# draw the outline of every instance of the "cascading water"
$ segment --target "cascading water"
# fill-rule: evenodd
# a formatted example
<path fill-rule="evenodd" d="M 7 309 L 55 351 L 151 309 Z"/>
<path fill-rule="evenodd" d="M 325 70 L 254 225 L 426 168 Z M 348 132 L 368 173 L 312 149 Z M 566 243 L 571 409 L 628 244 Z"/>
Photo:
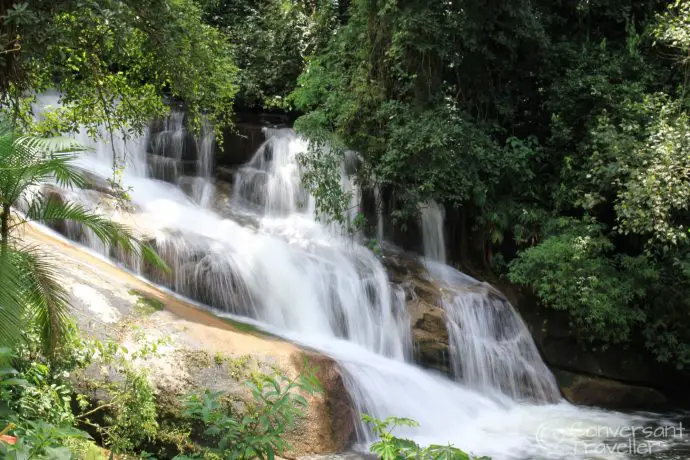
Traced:
<path fill-rule="evenodd" d="M 446 264 L 446 253 L 444 231 L 444 209 L 435 202 L 431 201 L 419 206 L 421 216 L 423 248 L 425 257 L 431 260 Z"/>
<path fill-rule="evenodd" d="M 483 393 L 499 392 L 515 400 L 530 399 L 540 403 L 557 401 L 561 399 L 558 387 L 552 374 L 542 360 L 527 327 L 510 303 L 498 292 L 489 285 L 478 281 L 444 264 L 446 251 L 443 230 L 443 210 L 438 204 L 431 202 L 421 208 L 422 231 L 427 268 L 433 279 L 443 287 L 444 294 L 442 299 L 450 342 L 450 360 L 453 372 L 458 380 Z"/>
<path fill-rule="evenodd" d="M 488 350 L 501 341 L 490 337 L 490 347 L 475 354 L 477 362 L 491 355 L 492 364 L 482 364 L 478 370 L 462 367 L 463 381 L 455 382 L 411 364 L 410 322 L 400 289 L 391 286 L 384 268 L 372 252 L 340 234 L 342 229 L 322 225 L 315 216 L 312 198 L 301 188 L 298 156 L 307 145 L 290 130 L 267 131 L 268 139 L 250 162 L 238 172 L 235 182 L 232 219 L 225 218 L 200 204 L 177 184 L 147 177 L 145 140 L 128 143 L 131 167 L 125 168 L 121 186 L 130 191 L 132 212 L 126 216 L 117 209 L 101 208 L 112 217 L 125 221 L 156 245 L 173 270 L 169 276 L 150 273 L 142 263 L 142 273 L 182 294 L 201 300 L 223 314 L 233 314 L 256 319 L 264 329 L 326 353 L 338 362 L 355 408 L 381 418 L 392 416 L 410 417 L 421 423 L 421 428 L 399 433 L 422 443 L 449 443 L 495 459 L 589 458 L 577 450 L 584 439 L 601 442 L 600 436 L 583 435 L 582 426 L 627 426 L 635 420 L 627 415 L 574 407 L 562 402 L 538 405 L 518 398 L 533 372 L 524 370 L 539 357 L 509 358 L 513 369 L 500 377 L 482 378 L 480 370 L 504 366 L 499 349 L 494 353 Z M 112 175 L 112 151 L 109 145 L 99 143 L 96 152 L 79 158 L 78 165 L 103 182 Z M 454 351 L 460 359 L 468 352 L 460 337 L 475 326 L 460 317 Z M 162 156 L 177 161 L 181 137 L 174 128 Z M 93 190 L 69 196 L 99 206 Z M 443 268 L 440 282 L 457 291 L 456 281 L 447 275 L 449 268 Z M 499 392 L 477 391 L 486 380 Z M 515 393 L 500 383 L 512 379 L 517 383 Z M 494 321 L 487 329 L 511 322 L 511 318 Z M 372 440 L 362 427 L 359 440 L 364 443 Z M 355 184 L 343 173 L 347 185 L 357 197 Z M 544 425 L 556 436 L 544 436 Z M 515 349 L 525 345 L 513 340 Z M 124 156 L 124 150 L 115 149 L 118 156 Z M 598 458 L 621 458 L 616 454 Z M 138 264 L 128 263 L 132 269 L 139 269 Z M 535 399 L 549 400 L 535 393 Z"/>
<path fill-rule="evenodd" d="M 195 202 L 204 208 L 208 208 L 214 199 L 215 189 L 212 179 L 213 169 L 213 160 L 214 136 L 212 127 L 205 118 L 202 122 L 200 135 L 194 143 L 189 142 L 190 136 L 185 127 L 185 112 L 175 110 L 171 112 L 170 116 L 165 120 L 161 130 L 153 135 L 150 143 L 151 153 L 147 158 L 151 177 L 178 185 L 190 195 Z M 192 145 L 195 149 L 194 160 L 185 159 L 185 149 Z M 195 175 L 186 174 L 191 168 L 192 161 Z"/>

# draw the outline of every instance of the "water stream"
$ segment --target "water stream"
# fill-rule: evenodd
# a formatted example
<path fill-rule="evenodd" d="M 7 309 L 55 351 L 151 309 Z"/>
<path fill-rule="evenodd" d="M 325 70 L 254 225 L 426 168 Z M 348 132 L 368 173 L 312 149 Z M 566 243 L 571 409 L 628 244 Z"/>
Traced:
<path fill-rule="evenodd" d="M 508 302 L 488 287 L 443 264 L 446 245 L 428 233 L 431 261 L 427 261 L 428 275 L 446 290 L 444 301 L 451 338 L 451 358 L 456 380 L 422 369 L 411 362 L 412 344 L 409 319 L 399 287 L 392 286 L 378 257 L 337 226 L 324 226 L 315 216 L 313 200 L 301 186 L 297 157 L 307 146 L 292 130 L 267 130 L 267 140 L 249 163 L 238 171 L 232 193 L 219 208 L 220 192 L 212 182 L 213 140 L 208 129 L 197 143 L 193 177 L 184 163 L 182 115 L 173 113 L 162 132 L 125 143 L 116 137 L 115 150 L 126 164 L 122 181 L 131 196 L 131 209 L 125 211 L 115 206 L 102 206 L 104 195 L 91 190 L 59 192 L 126 223 L 154 244 L 172 268 L 172 276 L 150 275 L 139 261 L 124 261 L 129 267 L 180 293 L 215 308 L 219 314 L 239 315 L 274 333 L 316 349 L 333 357 L 338 363 L 356 409 L 381 418 L 394 415 L 416 419 L 422 426 L 401 433 L 423 444 L 450 442 L 466 450 L 500 459 L 552 459 L 625 458 L 627 452 L 587 454 L 586 447 L 604 445 L 616 428 L 651 423 L 649 415 L 630 415 L 570 405 L 561 399 L 553 377 L 541 360 L 525 326 Z M 101 182 L 112 176 L 112 146 L 89 140 L 83 132 L 78 139 L 96 150 L 79 157 L 77 164 Z M 86 233 L 74 228 L 69 236 L 111 257 L 111 248 L 100 246 Z M 442 232 L 443 218 L 438 207 L 426 206 L 427 228 Z M 355 185 L 343 167 L 342 184 L 352 192 L 355 211 L 359 195 Z M 359 429 L 361 444 L 373 441 L 365 427 Z"/>
<path fill-rule="evenodd" d="M 561 399 L 559 389 L 553 376 L 541 358 L 529 330 L 508 300 L 491 286 L 480 282 L 445 264 L 445 240 L 443 230 L 443 209 L 437 204 L 432 202 L 421 208 L 422 233 L 427 270 L 432 278 L 443 287 L 442 305 L 446 313 L 446 325 L 449 333 L 451 366 L 457 380 L 479 392 L 504 394 L 514 400 L 530 399 L 540 403 L 555 403 Z"/>

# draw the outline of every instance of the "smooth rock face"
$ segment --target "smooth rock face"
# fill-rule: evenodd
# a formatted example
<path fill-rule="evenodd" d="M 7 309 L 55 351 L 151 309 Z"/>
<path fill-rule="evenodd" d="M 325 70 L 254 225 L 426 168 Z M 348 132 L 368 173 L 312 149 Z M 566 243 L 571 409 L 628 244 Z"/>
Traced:
<path fill-rule="evenodd" d="M 646 352 L 633 344 L 628 347 L 617 346 L 606 349 L 599 347 L 585 347 L 579 343 L 569 324 L 567 314 L 540 306 L 533 297 L 518 290 L 513 286 L 499 286 L 514 302 L 528 326 L 544 360 L 554 373 L 565 397 L 576 403 L 590 405 L 599 405 L 606 408 L 641 407 L 656 409 L 666 404 L 667 399 L 671 399 L 677 404 L 690 404 L 686 389 L 690 381 L 690 375 L 661 364 Z M 602 397 L 602 382 L 612 382 L 618 384 L 609 388 L 610 397 Z M 581 377 L 576 387 L 571 386 L 571 379 L 562 379 L 563 375 L 577 376 Z M 645 394 L 646 401 L 638 404 L 637 400 L 641 394 Z M 621 385 L 629 389 L 624 392 Z"/>
<path fill-rule="evenodd" d="M 123 345 L 132 353 L 145 345 L 161 340 L 157 355 L 133 362 L 135 367 L 145 370 L 157 394 L 159 413 L 168 415 L 178 413 L 180 397 L 191 392 L 220 391 L 240 407 L 252 398 L 244 382 L 253 370 L 271 374 L 276 368 L 289 378 L 301 374 L 305 357 L 317 368 L 317 375 L 325 391 L 310 398 L 306 415 L 288 435 L 287 440 L 293 447 L 287 458 L 347 451 L 355 436 L 354 416 L 345 387 L 334 362 L 326 357 L 300 349 L 289 343 L 262 335 L 257 331 L 241 332 L 230 323 L 167 294 L 104 261 L 95 258 L 51 236 L 31 230 L 27 232 L 27 241 L 49 246 L 53 262 L 61 267 L 61 283 L 67 288 L 80 331 L 86 336 L 114 340 Z M 93 364 L 76 382 L 87 390 L 91 380 L 111 376 L 109 369 Z M 141 311 L 141 297 L 155 299 L 163 303 L 163 310 Z"/>
<path fill-rule="evenodd" d="M 656 390 L 646 387 L 627 384 L 604 378 L 580 375 L 564 371 L 556 371 L 554 373 L 566 399 L 572 403 L 583 405 L 603 407 L 614 409 L 658 409 L 668 404 L 666 397 Z"/>

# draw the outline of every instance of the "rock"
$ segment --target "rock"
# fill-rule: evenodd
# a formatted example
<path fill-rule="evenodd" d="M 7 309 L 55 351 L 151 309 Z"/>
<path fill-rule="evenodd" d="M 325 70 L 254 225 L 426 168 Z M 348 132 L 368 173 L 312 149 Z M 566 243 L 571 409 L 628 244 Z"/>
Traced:
<path fill-rule="evenodd" d="M 356 442 L 356 431 L 355 420 L 359 419 L 359 415 L 354 409 L 337 366 L 330 358 L 313 353 L 305 354 L 309 362 L 309 366 L 316 366 L 316 375 L 323 388 L 324 394 L 309 408 L 314 410 L 313 417 L 307 418 L 304 425 L 293 430 L 293 434 L 306 431 L 317 433 L 319 446 L 330 446 L 322 451 L 343 452 Z M 293 359 L 293 363 L 299 371 L 303 371 L 304 360 L 298 362 L 294 361 L 299 356 L 295 355 Z M 330 431 L 319 428 L 325 426 L 330 426 Z"/>
<path fill-rule="evenodd" d="M 607 348 L 593 344 L 583 344 L 577 337 L 569 322 L 567 313 L 551 309 L 541 306 L 531 293 L 519 289 L 512 285 L 506 283 L 500 287 L 514 303 L 528 326 L 545 362 L 555 372 L 559 371 L 596 377 L 624 383 L 636 387 L 646 387 L 655 388 L 677 404 L 690 406 L 690 397 L 687 392 L 687 388 L 690 383 L 690 373 L 675 368 L 675 363 L 658 363 L 639 341 L 626 345 L 611 346 Z"/>
<path fill-rule="evenodd" d="M 599 377 L 580 375 L 564 371 L 555 371 L 554 373 L 566 399 L 574 404 L 602 407 L 612 409 L 658 409 L 668 404 L 667 398 L 657 390 L 647 387 L 627 384 L 612 380 Z"/>
<path fill-rule="evenodd" d="M 218 166 L 215 171 L 215 174 L 218 179 L 226 182 L 230 184 L 234 183 L 236 172 L 236 168 L 227 167 L 223 166 Z"/>
<path fill-rule="evenodd" d="M 192 306 L 105 262 L 42 233 L 28 231 L 26 241 L 50 246 L 53 263 L 65 269 L 60 271 L 60 282 L 68 291 L 79 330 L 87 337 L 113 340 L 125 347 L 130 355 L 148 344 L 159 342 L 157 354 L 130 360 L 133 368 L 145 371 L 155 391 L 159 414 L 167 423 L 180 416 L 180 398 L 189 393 L 200 393 L 206 390 L 223 392 L 223 398 L 239 409 L 251 401 L 251 395 L 244 382 L 254 370 L 270 374 L 276 370 L 293 379 L 302 372 L 305 356 L 315 368 L 325 392 L 308 398 L 309 405 L 304 418 L 299 419 L 296 428 L 287 434 L 287 440 L 294 448 L 287 457 L 294 458 L 307 455 L 321 455 L 347 451 L 355 436 L 354 413 L 336 364 L 331 359 L 263 334 L 251 327 L 222 319 Z M 94 382 L 106 381 L 116 373 L 110 366 L 96 363 L 74 377 L 78 388 L 90 393 L 95 387 Z M 103 395 L 94 392 L 90 395 L 96 399 Z M 142 298 L 146 301 L 146 309 L 141 306 Z"/>
<path fill-rule="evenodd" d="M 641 384 L 649 383 L 654 381 L 654 369 L 650 366 L 651 360 L 643 353 L 636 353 L 621 346 L 613 347 L 606 349 L 592 345 L 586 347 L 579 343 L 571 327 L 566 313 L 540 306 L 532 296 L 518 294 L 516 307 L 527 324 L 537 345 L 541 352 L 545 361 L 552 367 L 572 372 L 603 377 L 609 379 Z"/>
<path fill-rule="evenodd" d="M 441 289 L 431 281 L 424 277 L 425 270 L 418 260 L 411 255 L 386 249 L 384 253 L 383 261 L 392 282 L 400 286 L 405 294 L 406 306 L 410 317 L 415 355 L 415 360 L 422 366 L 440 371 L 446 374 L 450 374 L 449 351 L 449 340 L 444 311 L 440 306 L 442 294 Z"/>
<path fill-rule="evenodd" d="M 60 189 L 55 186 L 50 184 L 46 184 L 41 187 L 41 192 L 45 200 L 53 200 L 60 204 L 64 204 L 66 201 L 62 194 Z M 63 219 L 58 221 L 47 222 L 47 226 L 59 233 L 63 235 L 67 235 L 67 224 Z"/>

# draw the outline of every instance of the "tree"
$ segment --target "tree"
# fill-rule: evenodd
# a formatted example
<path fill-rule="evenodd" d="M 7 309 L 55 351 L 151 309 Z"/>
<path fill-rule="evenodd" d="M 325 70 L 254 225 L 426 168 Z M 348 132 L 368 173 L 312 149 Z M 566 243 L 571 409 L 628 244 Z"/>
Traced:
<path fill-rule="evenodd" d="M 350 2 L 346 22 L 338 26 L 327 43 L 309 61 L 291 97 L 295 106 L 305 112 L 294 126 L 311 140 L 312 150 L 302 158 L 308 185 L 321 209 L 341 217 L 345 196 L 336 184 L 344 152 L 354 149 L 360 156 L 357 179 L 364 194 L 377 188 L 386 214 L 401 226 L 416 221 L 420 203 L 433 200 L 445 206 L 459 248 L 450 248 L 451 257 L 476 270 L 495 270 L 532 289 L 544 307 L 566 310 L 575 336 L 588 346 L 619 344 L 638 346 L 659 360 L 681 367 L 690 364 L 690 321 L 686 315 L 690 296 L 690 164 L 688 160 L 688 53 L 690 49 L 690 4 L 687 0 L 517 1 L 406 2 L 357 0 Z"/>
<path fill-rule="evenodd" d="M 128 134 L 138 134 L 154 118 L 164 115 L 168 109 L 164 102 L 164 95 L 185 103 L 190 127 L 200 129 L 202 113 L 220 129 L 231 120 L 233 99 L 236 93 L 235 76 L 236 72 L 229 43 L 219 30 L 201 21 L 202 10 L 194 0 L 60 0 L 56 1 L 0 2 L 0 57 L 4 60 L 0 70 L 0 108 L 26 127 L 32 124 L 30 103 L 35 93 L 56 89 L 61 95 L 63 110 L 59 122 L 50 127 L 52 134 L 70 131 L 86 125 L 94 136 L 99 125 Z"/>
<path fill-rule="evenodd" d="M 296 128 L 312 140 L 324 139 L 358 152 L 363 157 L 358 179 L 364 187 L 378 186 L 388 198 L 391 213 L 401 224 L 415 216 L 418 204 L 431 199 L 454 207 L 469 203 L 484 207 L 503 180 L 517 174 L 524 175 L 526 158 L 506 155 L 502 142 L 521 124 L 519 116 L 533 104 L 534 80 L 530 67 L 514 72 L 518 54 L 523 53 L 523 66 L 533 66 L 534 54 L 540 49 L 543 32 L 538 13 L 531 2 L 495 2 L 488 6 L 481 2 L 396 2 L 359 0 L 350 3 L 347 23 L 338 29 L 322 52 L 311 59 L 292 97 L 296 107 L 307 113 L 297 121 Z M 316 192 L 317 204 L 330 201 Z M 514 40 L 505 39 L 510 33 Z"/>
<path fill-rule="evenodd" d="M 324 46 L 336 21 L 336 6 L 332 0 L 203 0 L 204 20 L 223 31 L 232 43 L 234 60 L 239 69 L 238 76 L 239 89 L 236 104 L 246 109 L 265 108 L 279 108 L 288 110 L 292 108 L 288 96 L 294 89 L 299 75 L 305 68 L 308 58 Z"/>
<path fill-rule="evenodd" d="M 138 241 L 127 228 L 97 215 L 78 204 L 65 202 L 53 196 L 45 196 L 35 190 L 38 186 L 52 179 L 63 187 L 82 187 L 85 183 L 84 176 L 70 163 L 76 154 L 85 150 L 72 140 L 65 138 L 42 138 L 16 135 L 8 122 L 3 119 L 0 123 L 0 203 L 2 209 L 0 223 L 0 347 L 12 347 L 20 341 L 22 333 L 34 324 L 38 327 L 47 354 L 51 354 L 61 343 L 67 323 L 69 306 L 67 293 L 59 282 L 57 269 L 51 265 L 49 255 L 37 246 L 25 243 L 18 231 L 27 222 L 53 223 L 57 221 L 72 221 L 92 230 L 98 238 L 110 245 L 121 247 L 124 251 L 138 253 L 160 267 L 166 267 L 153 249 Z M 24 209 L 23 215 L 16 209 Z"/>

